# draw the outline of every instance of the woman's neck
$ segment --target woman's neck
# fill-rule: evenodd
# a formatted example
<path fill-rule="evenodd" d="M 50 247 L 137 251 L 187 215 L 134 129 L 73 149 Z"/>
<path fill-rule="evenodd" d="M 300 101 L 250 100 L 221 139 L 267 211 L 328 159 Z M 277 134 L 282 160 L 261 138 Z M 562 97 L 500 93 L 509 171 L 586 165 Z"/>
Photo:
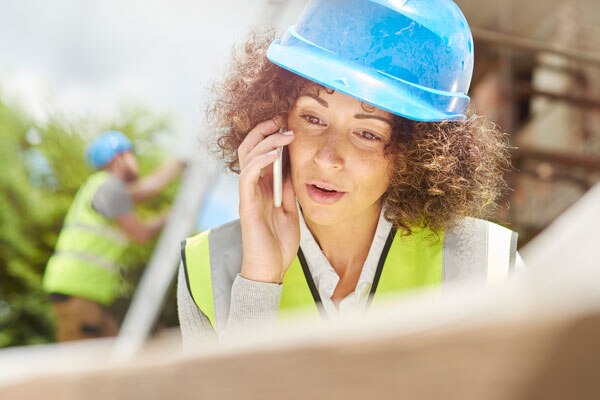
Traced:
<path fill-rule="evenodd" d="M 377 227 L 381 210 L 381 203 L 367 210 L 361 215 L 330 226 L 319 225 L 305 218 L 305 222 L 324 254 L 340 277 L 342 277 L 347 273 L 349 269 L 357 269 L 361 270 L 368 255 Z"/>

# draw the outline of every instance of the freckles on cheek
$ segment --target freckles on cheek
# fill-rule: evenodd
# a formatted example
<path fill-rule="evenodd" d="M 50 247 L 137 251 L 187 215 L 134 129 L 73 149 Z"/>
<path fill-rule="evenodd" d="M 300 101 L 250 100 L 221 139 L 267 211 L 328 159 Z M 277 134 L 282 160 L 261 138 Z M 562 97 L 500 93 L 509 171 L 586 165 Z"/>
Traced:
<path fill-rule="evenodd" d="M 302 152 L 301 147 L 297 146 L 297 139 L 296 139 L 288 146 L 289 166 L 292 173 L 292 178 L 297 174 L 300 167 L 302 163 Z"/>
<path fill-rule="evenodd" d="M 375 187 L 383 186 L 388 187 L 392 174 L 392 163 L 381 155 L 372 154 L 374 155 L 365 155 L 361 158 L 360 163 L 362 172 L 369 178 L 367 178 L 371 183 Z"/>
<path fill-rule="evenodd" d="M 296 136 L 294 140 L 288 147 L 290 159 L 296 161 L 305 160 L 310 157 L 310 155 L 312 152 L 306 137 L 300 134 L 296 134 Z"/>
<path fill-rule="evenodd" d="M 383 153 L 375 152 L 364 152 L 358 156 L 364 166 L 368 166 L 369 169 L 378 171 L 381 170 L 386 170 L 390 168 L 390 162 L 384 157 Z"/>

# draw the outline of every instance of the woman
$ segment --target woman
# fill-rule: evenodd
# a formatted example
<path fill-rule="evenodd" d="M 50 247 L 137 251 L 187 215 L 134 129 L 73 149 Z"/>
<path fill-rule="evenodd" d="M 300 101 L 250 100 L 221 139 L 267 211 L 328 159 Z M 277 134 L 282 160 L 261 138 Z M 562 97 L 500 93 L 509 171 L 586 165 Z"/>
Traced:
<path fill-rule="evenodd" d="M 368 308 L 371 302 L 388 293 L 437 286 L 462 279 L 503 280 L 516 263 L 516 234 L 507 229 L 477 218 L 492 205 L 503 187 L 502 172 L 509 167 L 505 136 L 492 125 L 466 109 L 473 62 L 472 36 L 463 15 L 451 0 L 398 2 L 378 0 L 313 0 L 280 41 L 255 35 L 245 46 L 245 54 L 237 59 L 211 111 L 219 133 L 217 143 L 230 169 L 239 174 L 240 220 L 184 241 L 183 262 L 179 280 L 179 313 L 184 343 L 235 330 L 252 323 L 270 323 L 285 311 L 302 308 L 330 316 Z M 280 146 L 286 149 L 282 207 L 274 207 L 272 166 Z"/>

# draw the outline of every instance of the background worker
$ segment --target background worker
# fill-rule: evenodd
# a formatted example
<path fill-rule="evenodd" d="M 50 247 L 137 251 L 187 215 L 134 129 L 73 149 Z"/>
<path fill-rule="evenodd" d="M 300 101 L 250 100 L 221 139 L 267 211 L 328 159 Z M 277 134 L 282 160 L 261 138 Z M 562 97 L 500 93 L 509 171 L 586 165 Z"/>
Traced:
<path fill-rule="evenodd" d="M 167 215 L 163 214 L 149 221 L 141 221 L 133 210 L 133 203 L 154 197 L 186 167 L 181 161 L 170 161 L 147 177 L 138 180 L 139 172 L 138 164 L 131 141 L 122 133 L 117 131 L 107 131 L 98 136 L 88 147 L 86 153 L 88 160 L 98 171 L 91 175 L 78 191 L 66 217 L 53 254 L 48 262 L 43 280 L 43 287 L 49 293 L 51 304 L 56 316 L 56 340 L 64 341 L 96 337 L 115 336 L 119 326 L 105 307 L 111 305 L 117 296 L 120 283 L 119 260 L 127 248 L 129 241 L 143 243 L 154 237 L 163 227 Z"/>

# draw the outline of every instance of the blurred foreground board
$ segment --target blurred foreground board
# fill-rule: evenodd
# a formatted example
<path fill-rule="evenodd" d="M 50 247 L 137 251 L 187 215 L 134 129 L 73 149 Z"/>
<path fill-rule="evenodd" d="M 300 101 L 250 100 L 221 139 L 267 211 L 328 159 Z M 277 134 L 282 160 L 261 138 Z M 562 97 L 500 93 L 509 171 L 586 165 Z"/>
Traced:
<path fill-rule="evenodd" d="M 439 398 L 450 399 L 536 399 L 597 398 L 600 393 L 599 367 L 600 353 L 600 314 L 589 314 L 575 317 L 494 325 L 467 330 L 461 329 L 440 333 L 421 334 L 400 338 L 389 337 L 376 340 L 359 340 L 342 343 L 318 343 L 272 351 L 266 349 L 222 356 L 182 360 L 164 365 L 133 367 L 118 367 L 101 371 L 42 377 L 0 389 L 0 399 L 84 399 L 88 400 L 117 398 L 130 399 L 209 399 L 216 398 L 239 399 L 304 399 L 308 398 L 351 399 Z"/>
<path fill-rule="evenodd" d="M 600 259 L 597 246 L 597 227 L 600 217 L 600 186 L 596 186 L 522 252 L 530 270 L 505 286 L 478 288 L 466 284 L 447 288 L 442 292 L 409 296 L 383 304 L 360 321 L 344 320 L 329 324 L 304 323 L 300 320 L 281 328 L 281 332 L 267 331 L 221 345 L 208 344 L 195 355 L 181 355 L 178 344 L 149 344 L 136 360 L 125 363 L 109 362 L 105 351 L 112 342 L 89 343 L 90 357 L 81 357 L 87 344 L 21 349 L 0 352 L 0 399 L 151 399 L 295 399 L 318 398 L 351 400 L 412 398 L 475 399 L 599 399 L 600 395 Z M 79 354 L 80 372 L 74 361 L 65 367 L 68 354 Z"/>

